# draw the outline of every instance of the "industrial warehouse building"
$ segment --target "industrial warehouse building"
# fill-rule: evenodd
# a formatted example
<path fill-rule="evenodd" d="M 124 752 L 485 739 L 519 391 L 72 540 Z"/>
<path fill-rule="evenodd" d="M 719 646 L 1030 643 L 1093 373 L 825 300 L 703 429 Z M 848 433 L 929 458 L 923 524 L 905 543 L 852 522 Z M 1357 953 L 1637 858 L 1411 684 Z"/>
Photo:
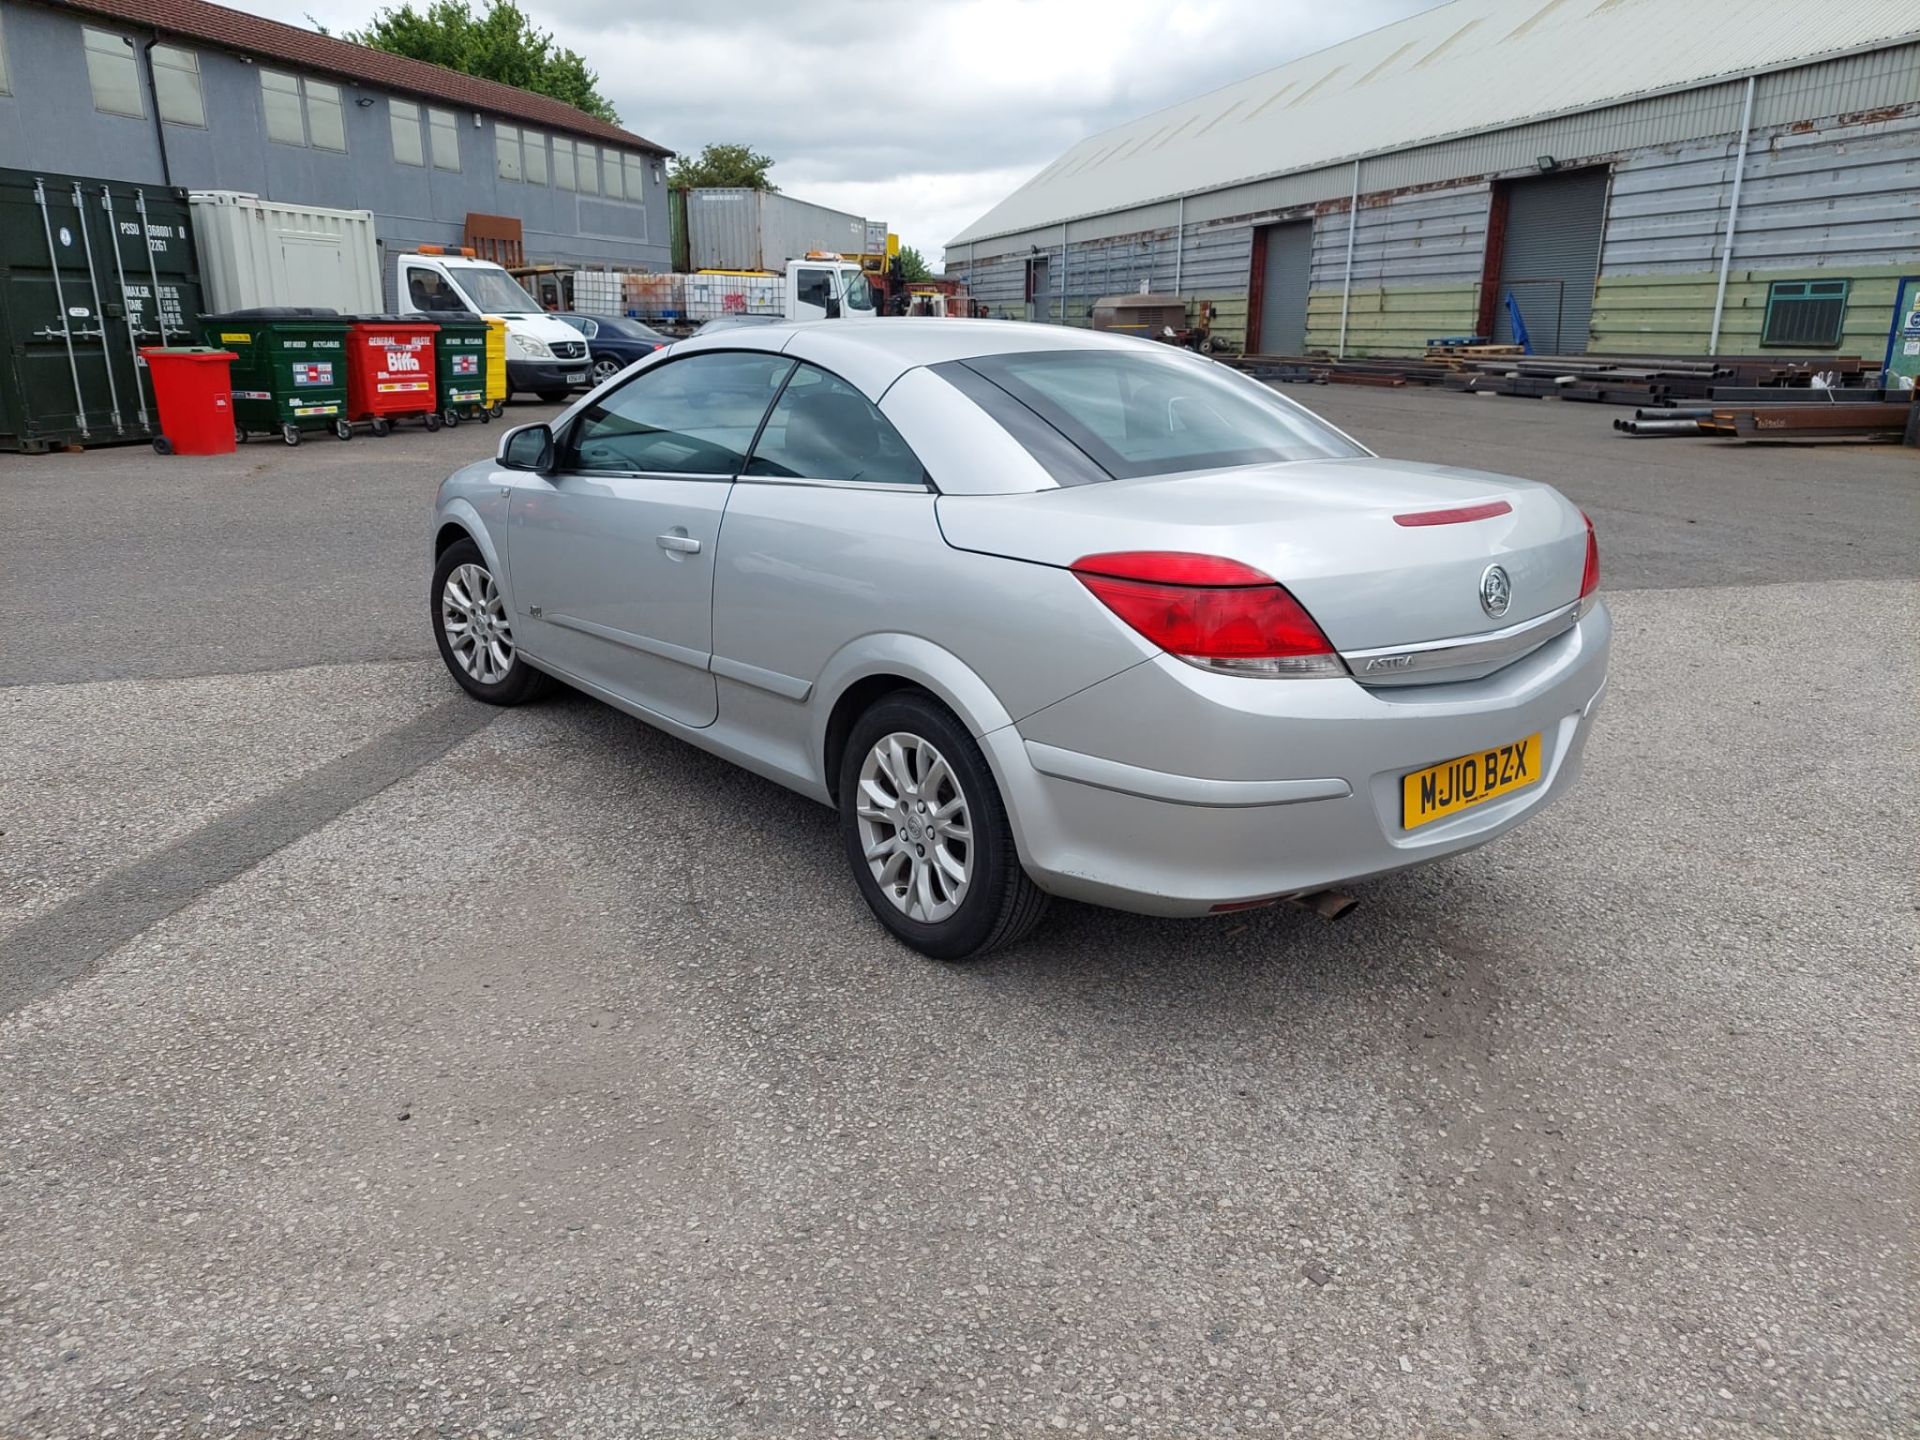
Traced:
<path fill-rule="evenodd" d="M 549 98 L 198 0 L 0 0 L 0 167 L 194 189 L 241 191 L 298 205 L 372 211 L 379 244 L 393 252 L 423 243 L 472 244 L 503 262 L 538 261 L 585 267 L 668 268 L 670 252 L 664 147 Z"/>
<path fill-rule="evenodd" d="M 1508 343 L 1516 310 L 1538 353 L 1755 354 L 1769 349 L 1881 356 L 1900 277 L 1920 269 L 1920 3 L 1901 0 L 1458 0 L 1083 141 L 948 243 L 944 262 L 996 316 L 1084 324 L 1096 298 L 1145 289 L 1215 303 L 1217 333 L 1260 353 L 1408 354 L 1435 338 L 1478 335 Z"/>

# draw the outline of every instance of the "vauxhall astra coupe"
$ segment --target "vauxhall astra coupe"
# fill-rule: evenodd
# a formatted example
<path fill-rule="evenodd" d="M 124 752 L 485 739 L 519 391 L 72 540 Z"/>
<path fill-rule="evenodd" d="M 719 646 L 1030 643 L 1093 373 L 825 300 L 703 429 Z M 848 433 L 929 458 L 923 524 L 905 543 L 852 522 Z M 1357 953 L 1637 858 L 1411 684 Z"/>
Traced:
<path fill-rule="evenodd" d="M 1573 784 L 1605 682 L 1610 630 L 1591 523 L 1546 483 L 1380 458 L 1308 411 L 1226 365 L 1145 341 L 1020 322 L 900 319 L 733 328 L 672 345 L 614 376 L 554 420 L 509 431 L 494 459 L 461 468 L 441 485 L 435 506 L 431 623 L 452 676 L 482 702 L 518 705 L 562 682 L 835 809 L 853 879 L 882 925 L 928 956 L 962 960 L 1026 935 L 1053 894 L 1156 916 L 1194 916 L 1302 897 L 1469 849 L 1508 831 Z"/>

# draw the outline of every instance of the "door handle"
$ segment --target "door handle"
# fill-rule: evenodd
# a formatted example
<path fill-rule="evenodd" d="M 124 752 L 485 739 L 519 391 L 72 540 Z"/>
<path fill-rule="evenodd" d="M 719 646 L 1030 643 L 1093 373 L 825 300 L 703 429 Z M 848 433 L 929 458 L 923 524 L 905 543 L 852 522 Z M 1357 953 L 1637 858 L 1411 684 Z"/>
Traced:
<path fill-rule="evenodd" d="M 669 552 L 681 554 L 695 554 L 700 552 L 702 547 L 701 541 L 683 534 L 669 533 L 656 536 L 656 542 L 660 548 Z"/>

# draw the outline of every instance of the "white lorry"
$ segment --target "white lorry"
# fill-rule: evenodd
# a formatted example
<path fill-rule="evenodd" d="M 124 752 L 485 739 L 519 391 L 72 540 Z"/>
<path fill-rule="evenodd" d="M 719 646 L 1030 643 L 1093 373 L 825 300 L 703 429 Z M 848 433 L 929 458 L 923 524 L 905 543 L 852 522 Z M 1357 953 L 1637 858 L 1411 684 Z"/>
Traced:
<path fill-rule="evenodd" d="M 424 246 L 396 257 L 396 312 L 428 318 L 460 314 L 498 318 L 507 324 L 507 393 L 530 392 L 549 402 L 563 401 L 571 390 L 588 384 L 591 363 L 587 343 L 580 332 L 547 312 L 501 265 L 476 258 L 470 249 Z"/>
<path fill-rule="evenodd" d="M 588 311 L 596 300 L 602 310 L 633 314 L 644 321 L 674 330 L 716 322 L 770 320 L 873 319 L 877 313 L 874 293 L 859 265 L 830 252 L 815 252 L 787 263 L 782 271 L 709 270 L 690 273 L 639 273 L 619 275 L 576 272 L 573 281 L 575 308 Z"/>

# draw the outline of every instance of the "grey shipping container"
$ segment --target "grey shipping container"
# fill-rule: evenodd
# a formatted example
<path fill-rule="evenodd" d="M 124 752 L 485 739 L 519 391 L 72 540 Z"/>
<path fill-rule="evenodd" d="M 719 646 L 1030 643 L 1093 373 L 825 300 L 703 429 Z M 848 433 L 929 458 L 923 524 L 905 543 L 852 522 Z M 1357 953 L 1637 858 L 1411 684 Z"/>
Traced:
<path fill-rule="evenodd" d="M 201 343 L 197 324 L 202 295 L 185 190 L 42 172 L 0 170 L 0 450 L 42 452 L 57 446 L 149 441 L 160 429 L 145 368 L 137 353 L 141 346 Z"/>
<path fill-rule="evenodd" d="M 786 195 L 741 188 L 703 188 L 687 191 L 687 225 L 691 266 L 695 270 L 783 270 L 787 262 L 815 250 L 853 255 L 862 252 L 867 227 L 864 218 L 801 201 Z"/>

